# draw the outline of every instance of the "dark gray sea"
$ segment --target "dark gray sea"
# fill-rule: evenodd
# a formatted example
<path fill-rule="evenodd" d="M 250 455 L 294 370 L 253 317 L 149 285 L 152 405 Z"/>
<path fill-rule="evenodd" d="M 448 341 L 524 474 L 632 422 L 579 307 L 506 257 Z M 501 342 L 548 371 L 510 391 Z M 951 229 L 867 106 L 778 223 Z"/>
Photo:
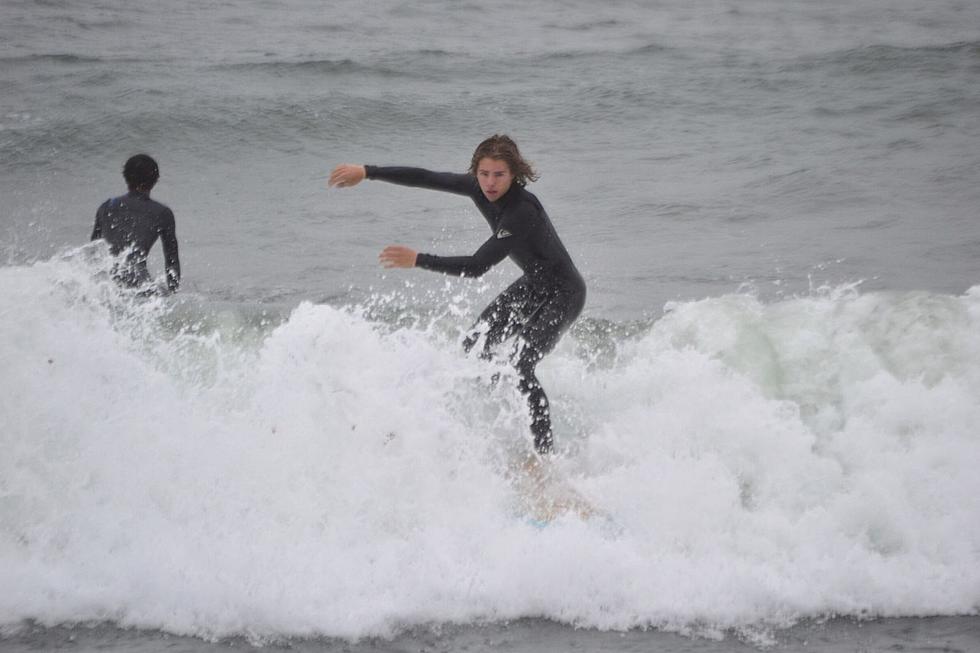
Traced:
<path fill-rule="evenodd" d="M 246 649 L 332 651 L 791 651 L 980 650 L 980 68 L 980 3 L 970 0 L 469 1 L 3 0 L 0 4 L 0 650 L 118 651 Z M 602 517 L 584 518 L 571 511 L 540 525 L 516 476 L 527 447 L 527 419 L 509 368 L 462 355 L 458 340 L 484 305 L 519 274 L 509 261 L 477 280 L 379 267 L 376 255 L 390 242 L 446 255 L 472 253 L 489 234 L 473 206 L 457 197 L 368 181 L 353 189 L 327 189 L 329 169 L 344 161 L 465 172 L 475 145 L 494 132 L 512 135 L 542 176 L 532 185 L 590 286 L 584 315 L 538 369 L 552 403 L 557 442 L 552 493 L 574 488 Z M 88 242 L 98 204 L 124 192 L 121 164 L 137 151 L 156 157 L 162 173 L 152 196 L 174 209 L 184 280 L 178 296 L 144 300 L 114 287 L 106 248 Z M 151 272 L 162 275 L 160 245 L 151 254 Z"/>

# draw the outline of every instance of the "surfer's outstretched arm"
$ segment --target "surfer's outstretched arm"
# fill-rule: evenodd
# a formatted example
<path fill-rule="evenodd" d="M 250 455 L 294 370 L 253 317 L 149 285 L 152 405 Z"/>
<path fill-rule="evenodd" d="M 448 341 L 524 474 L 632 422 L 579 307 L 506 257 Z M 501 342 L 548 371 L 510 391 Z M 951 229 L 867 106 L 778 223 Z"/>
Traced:
<path fill-rule="evenodd" d="M 335 167 L 330 176 L 328 186 L 342 188 L 356 185 L 365 179 L 378 180 L 405 186 L 435 190 L 462 195 L 471 196 L 478 191 L 478 186 L 473 175 L 442 172 L 436 172 L 421 168 L 396 166 L 388 167 L 354 164 L 342 164 Z"/>

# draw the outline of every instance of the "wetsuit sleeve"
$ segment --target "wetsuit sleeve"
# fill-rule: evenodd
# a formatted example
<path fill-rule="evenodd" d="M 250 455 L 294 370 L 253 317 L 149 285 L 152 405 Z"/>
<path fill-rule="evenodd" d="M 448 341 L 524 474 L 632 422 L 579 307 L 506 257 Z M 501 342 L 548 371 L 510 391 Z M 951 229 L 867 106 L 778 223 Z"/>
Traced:
<path fill-rule="evenodd" d="M 479 188 L 474 176 L 467 174 L 436 172 L 416 167 L 382 167 L 370 165 L 365 165 L 366 177 L 371 180 L 379 180 L 400 185 L 441 191 L 461 195 L 471 196 Z"/>
<path fill-rule="evenodd" d="M 525 211 L 513 215 L 507 216 L 502 220 L 496 232 L 471 256 L 445 257 L 421 253 L 416 257 L 416 267 L 452 275 L 470 277 L 479 277 L 506 257 L 516 244 L 526 239 L 530 230 L 534 216 Z"/>
<path fill-rule="evenodd" d="M 103 237 L 103 227 L 102 222 L 105 212 L 107 203 L 103 203 L 97 210 L 93 229 L 90 240 L 92 241 L 100 239 Z"/>
<path fill-rule="evenodd" d="M 172 212 L 167 210 L 164 215 L 159 232 L 164 252 L 166 272 L 166 277 L 168 288 L 172 291 L 176 291 L 179 287 L 181 275 L 178 248 L 178 242 L 176 237 L 175 220 Z"/>
<path fill-rule="evenodd" d="M 420 253 L 416 257 L 416 267 L 452 275 L 468 277 L 479 277 L 506 257 L 511 247 L 499 240 L 495 236 L 491 236 L 472 256 L 455 256 L 449 257 Z"/>

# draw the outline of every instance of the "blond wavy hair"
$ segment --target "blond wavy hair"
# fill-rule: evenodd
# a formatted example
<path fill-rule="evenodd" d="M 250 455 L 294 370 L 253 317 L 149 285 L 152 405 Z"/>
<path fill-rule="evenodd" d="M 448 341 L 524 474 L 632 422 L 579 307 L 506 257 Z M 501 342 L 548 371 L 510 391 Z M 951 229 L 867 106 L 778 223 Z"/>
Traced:
<path fill-rule="evenodd" d="M 479 143 L 473 154 L 469 171 L 471 175 L 476 175 L 479 162 L 485 158 L 489 158 L 505 162 L 514 178 L 514 182 L 523 187 L 530 181 L 537 181 L 539 176 L 530 163 L 523 158 L 516 143 L 509 136 L 496 134 Z"/>

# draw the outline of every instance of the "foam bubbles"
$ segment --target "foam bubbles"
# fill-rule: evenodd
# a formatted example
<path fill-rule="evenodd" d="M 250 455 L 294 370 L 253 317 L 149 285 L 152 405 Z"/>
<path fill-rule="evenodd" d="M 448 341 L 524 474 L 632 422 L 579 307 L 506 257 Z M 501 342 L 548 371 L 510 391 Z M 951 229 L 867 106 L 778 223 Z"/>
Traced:
<path fill-rule="evenodd" d="M 144 302 L 123 296 L 104 277 L 104 257 L 82 253 L 25 267 L 0 267 L 0 417 L 0 623 L 103 620 L 201 635 L 326 635 L 352 638 L 391 633 L 411 624 L 544 617 L 591 627 L 736 628 L 826 614 L 883 615 L 953 614 L 975 611 L 980 599 L 980 483 L 976 481 L 980 294 L 858 293 L 853 289 L 767 304 L 742 294 L 677 305 L 639 336 L 615 340 L 612 354 L 591 357 L 590 331 L 567 337 L 539 370 L 552 400 L 561 453 L 556 465 L 582 493 L 614 518 L 615 530 L 568 514 L 542 530 L 524 521 L 509 475 L 528 445 L 527 419 L 509 374 L 494 386 L 486 363 L 464 356 L 445 325 L 416 320 L 379 323 L 357 309 L 302 303 L 281 320 L 249 321 L 246 307 L 224 307 L 218 320 L 202 298 Z"/>

